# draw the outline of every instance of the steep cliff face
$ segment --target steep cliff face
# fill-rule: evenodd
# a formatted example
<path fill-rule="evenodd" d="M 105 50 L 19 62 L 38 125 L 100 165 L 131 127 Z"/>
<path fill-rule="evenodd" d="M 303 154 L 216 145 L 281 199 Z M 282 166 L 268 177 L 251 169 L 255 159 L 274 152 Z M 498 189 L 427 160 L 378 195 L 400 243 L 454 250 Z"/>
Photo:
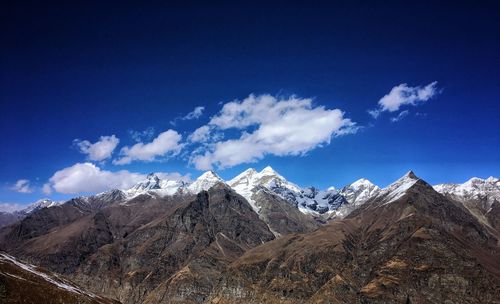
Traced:
<path fill-rule="evenodd" d="M 443 303 L 447 301 L 455 303 L 495 303 L 500 300 L 498 287 L 500 282 L 500 253 L 498 245 L 498 237 L 493 234 L 463 207 L 439 194 L 430 186 L 412 174 L 408 174 L 349 215 L 345 220 L 337 221 L 308 234 L 291 234 L 250 250 L 229 266 L 210 298 L 211 303 Z"/>

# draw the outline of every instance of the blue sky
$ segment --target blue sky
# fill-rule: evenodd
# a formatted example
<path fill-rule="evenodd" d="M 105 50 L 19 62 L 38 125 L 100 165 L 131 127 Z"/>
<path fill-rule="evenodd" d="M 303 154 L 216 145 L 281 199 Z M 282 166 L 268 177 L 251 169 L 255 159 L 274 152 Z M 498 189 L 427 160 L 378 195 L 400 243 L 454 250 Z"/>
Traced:
<path fill-rule="evenodd" d="M 261 169 L 268 164 L 298 185 L 342 186 L 364 176 L 382 187 L 411 169 L 430 183 L 462 182 L 473 176 L 500 176 L 500 77 L 500 23 L 499 6 L 495 2 L 453 3 L 383 1 L 377 4 L 365 2 L 254 2 L 245 4 L 221 1 L 216 4 L 172 2 L 144 5 L 86 3 L 79 6 L 62 2 L 49 5 L 10 3 L 1 6 L 0 113 L 0 203 L 25 204 L 42 197 L 62 199 L 114 185 L 126 185 L 149 172 L 163 172 L 172 178 L 197 177 L 209 164 L 224 178 L 230 178 L 250 166 Z M 205 141 L 193 141 L 192 132 L 205 125 Z M 95 176 L 90 181 L 75 179 L 75 175 Z M 264 103 L 270 107 L 269 111 L 255 112 Z M 375 119 L 368 111 L 379 109 L 380 115 Z M 391 106 L 378 104 L 387 95 Z M 418 95 L 430 84 L 431 94 Z M 302 135 L 298 140 L 289 134 L 290 130 Z M 274 131 L 283 129 L 282 138 Z M 231 104 L 239 110 L 230 112 Z M 98 140 L 105 144 L 93 146 Z"/>

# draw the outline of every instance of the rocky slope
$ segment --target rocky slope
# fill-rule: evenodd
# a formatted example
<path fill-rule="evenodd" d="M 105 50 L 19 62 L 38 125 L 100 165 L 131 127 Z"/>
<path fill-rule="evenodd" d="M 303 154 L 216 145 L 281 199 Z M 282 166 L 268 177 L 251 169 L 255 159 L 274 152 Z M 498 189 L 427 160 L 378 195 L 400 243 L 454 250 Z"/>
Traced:
<path fill-rule="evenodd" d="M 492 177 L 484 179 L 474 177 L 462 184 L 442 184 L 434 186 L 435 190 L 450 198 L 463 204 L 473 215 L 477 217 L 479 221 L 488 226 L 500 231 L 499 219 L 500 217 L 500 179 Z"/>
<path fill-rule="evenodd" d="M 60 203 L 47 199 L 42 199 L 30 205 L 23 209 L 11 212 L 0 212 L 0 228 L 10 225 L 24 218 L 30 214 L 41 209 L 46 208 L 57 206 Z"/>
<path fill-rule="evenodd" d="M 75 304 L 111 304 L 119 302 L 98 296 L 55 274 L 29 264 L 24 263 L 5 253 L 0 253 L 0 303 L 20 303 Z"/>
<path fill-rule="evenodd" d="M 124 199 L 119 195 L 111 196 L 118 199 L 104 204 L 95 198 L 72 201 L 54 208 L 45 208 L 31 215 L 20 222 L 4 229 L 0 236 L 2 248 L 14 255 L 66 276 L 97 293 L 121 300 L 125 303 L 199 303 L 207 296 L 220 272 L 231 262 L 249 249 L 275 238 L 266 223 L 262 221 L 245 199 L 222 183 L 217 183 L 207 192 L 203 190 L 197 195 L 185 195 L 167 196 L 160 198 L 146 194 L 137 195 L 132 199 Z"/>
<path fill-rule="evenodd" d="M 335 221 L 311 233 L 303 234 L 290 234 L 250 250 L 230 265 L 214 290 L 209 300 L 214 303 L 499 303 L 500 261 L 499 235 L 489 231 L 461 205 L 436 192 L 431 186 L 409 173 L 354 211 L 343 220 Z"/>
<path fill-rule="evenodd" d="M 164 180 L 153 174 L 129 190 L 114 190 L 87 197 L 80 197 L 52 206 L 41 206 L 16 223 L 0 230 L 0 248 L 17 257 L 65 276 L 96 294 L 120 300 L 124 303 L 413 303 L 432 303 L 450 301 L 454 303 L 495 303 L 499 284 L 499 226 L 500 205 L 497 201 L 496 183 L 493 178 L 473 183 L 475 194 L 459 196 L 451 193 L 470 193 L 461 191 L 459 186 L 447 185 L 443 196 L 411 172 L 383 190 L 363 178 L 339 190 L 331 189 L 320 191 L 314 188 L 304 189 L 288 181 L 268 166 L 259 173 L 251 168 L 227 183 L 213 172 L 206 172 L 192 183 Z M 331 223 L 321 226 L 317 219 L 334 219 Z"/>
<path fill-rule="evenodd" d="M 260 211 L 262 203 L 252 197 L 258 192 L 265 191 L 267 198 L 272 197 L 279 198 L 274 204 L 279 205 L 283 202 L 287 202 L 297 210 L 309 216 L 303 216 L 285 206 L 278 207 L 293 213 L 292 218 L 303 220 L 314 218 L 321 221 L 344 217 L 350 212 L 361 205 L 370 197 L 376 194 L 380 189 L 365 179 L 361 179 L 343 188 L 339 191 L 332 187 L 326 190 L 321 190 L 314 187 L 302 188 L 287 180 L 269 166 L 258 172 L 252 168 L 243 172 L 228 182 L 225 181 L 212 171 L 206 172 L 191 183 L 175 180 L 163 179 L 155 174 L 149 174 L 146 179 L 129 189 L 121 190 L 117 189 L 86 197 L 79 197 L 71 200 L 86 212 L 103 207 L 109 202 L 121 201 L 125 203 L 139 196 L 148 196 L 161 199 L 168 196 L 196 194 L 217 184 L 225 184 L 230 186 L 238 193 L 246 198 L 256 212 L 262 215 Z M 61 203 L 45 199 L 37 202 L 20 211 L 12 212 L 0 212 L 0 228 L 14 223 L 24 218 L 35 211 L 60 205 Z M 269 199 L 265 205 L 269 207 Z M 262 216 L 263 220 L 269 216 Z M 276 210 L 273 206 L 271 209 Z"/>

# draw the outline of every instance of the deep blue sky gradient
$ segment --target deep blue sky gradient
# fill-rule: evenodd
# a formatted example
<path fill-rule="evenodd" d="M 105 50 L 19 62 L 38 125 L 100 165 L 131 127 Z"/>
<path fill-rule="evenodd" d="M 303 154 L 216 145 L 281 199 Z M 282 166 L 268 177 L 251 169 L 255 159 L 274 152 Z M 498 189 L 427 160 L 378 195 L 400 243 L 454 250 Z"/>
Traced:
<path fill-rule="evenodd" d="M 291 180 L 301 185 L 342 186 L 364 176 L 383 187 L 410 169 L 431 183 L 462 182 L 473 176 L 500 176 L 500 5 L 495 1 L 446 2 L 426 1 L 267 1 L 263 2 L 219 1 L 170 1 L 160 4 L 136 4 L 88 2 L 77 5 L 68 1 L 59 3 L 2 3 L 0 10 L 1 45 L 0 66 L 0 202 L 29 202 L 43 196 L 39 191 L 31 194 L 19 194 L 8 189 L 17 179 L 27 178 L 40 187 L 54 172 L 86 159 L 71 144 L 75 138 L 97 141 L 98 136 L 116 134 L 121 140 L 120 147 L 134 143 L 127 131 L 154 127 L 157 134 L 172 127 L 169 121 L 192 110 L 196 106 L 206 106 L 205 114 L 197 121 L 179 121 L 174 129 L 186 136 L 220 110 L 220 103 L 264 93 L 313 97 L 316 105 L 344 110 L 347 116 L 365 128 L 356 134 L 334 139 L 330 145 L 315 149 L 303 157 L 268 157 L 255 164 L 244 164 L 218 172 L 228 179 L 251 165 L 259 169 L 269 164 Z M 442 93 L 420 107 L 408 108 L 411 114 L 399 123 L 391 123 L 387 113 L 376 121 L 366 113 L 397 84 L 424 85 L 436 80 Z M 162 163 L 133 163 L 127 166 L 115 166 L 108 162 L 100 167 L 112 171 L 120 169 L 145 173 L 153 171 L 176 171 L 196 176 L 201 173 L 188 165 L 186 159 L 176 158 Z M 55 194 L 54 199 L 68 197 Z"/>

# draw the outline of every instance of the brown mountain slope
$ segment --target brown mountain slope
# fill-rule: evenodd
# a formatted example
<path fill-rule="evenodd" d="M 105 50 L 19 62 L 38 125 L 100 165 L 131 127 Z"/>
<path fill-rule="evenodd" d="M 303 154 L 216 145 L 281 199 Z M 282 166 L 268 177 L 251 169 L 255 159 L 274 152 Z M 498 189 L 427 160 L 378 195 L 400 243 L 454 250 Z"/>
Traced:
<path fill-rule="evenodd" d="M 74 303 L 83 304 L 110 304 L 119 302 L 101 297 L 84 290 L 73 283 L 45 270 L 37 268 L 31 265 L 23 263 L 4 253 L 0 253 L 0 303 L 4 304 L 13 303 L 25 303 L 70 304 Z"/>
<path fill-rule="evenodd" d="M 222 184 L 196 196 L 190 195 L 161 198 L 144 195 L 137 197 L 125 204 L 119 201 L 88 211 L 67 219 L 64 212 L 73 211 L 75 207 L 48 208 L 43 212 L 5 229 L 0 234 L 0 245 L 9 253 L 56 272 L 63 274 L 96 293 L 119 299 L 126 303 L 178 303 L 203 302 L 208 295 L 222 270 L 247 250 L 275 238 L 266 224 L 261 220 L 245 199 Z M 59 215 L 63 219 L 55 220 Z"/>
<path fill-rule="evenodd" d="M 273 233 L 278 236 L 292 233 L 309 232 L 317 229 L 320 225 L 311 215 L 303 213 L 282 198 L 266 189 L 262 189 L 254 193 L 252 197 L 259 209 L 259 217 L 265 222 L 266 222 Z"/>
<path fill-rule="evenodd" d="M 259 219 L 245 199 L 222 185 L 200 193 L 194 200 L 178 205 L 155 220 L 144 225 L 120 241 L 101 248 L 80 266 L 74 278 L 80 283 L 102 293 L 115 296 L 125 303 L 202 303 L 210 292 L 220 273 L 226 266 L 249 249 L 275 238 L 264 222 Z"/>
<path fill-rule="evenodd" d="M 111 201 L 103 206 L 77 204 L 73 200 L 61 206 L 46 208 L 34 213 L 13 226 L 6 227 L 0 231 L 0 245 L 2 249 L 17 257 L 22 258 L 32 263 L 63 274 L 73 274 L 81 263 L 103 246 L 118 241 L 141 226 L 155 219 L 168 210 L 173 209 L 174 205 L 192 197 L 169 197 L 162 199 L 157 199 L 146 196 L 140 196 L 124 205 L 118 201 Z"/>
<path fill-rule="evenodd" d="M 215 303 L 500 303 L 500 253 L 497 237 L 491 233 L 473 216 L 463 208 L 434 191 L 431 186 L 409 174 L 393 187 L 367 203 L 342 221 L 334 222 L 311 233 L 288 235 L 250 250 L 230 265 L 215 289 L 209 301 Z"/>

